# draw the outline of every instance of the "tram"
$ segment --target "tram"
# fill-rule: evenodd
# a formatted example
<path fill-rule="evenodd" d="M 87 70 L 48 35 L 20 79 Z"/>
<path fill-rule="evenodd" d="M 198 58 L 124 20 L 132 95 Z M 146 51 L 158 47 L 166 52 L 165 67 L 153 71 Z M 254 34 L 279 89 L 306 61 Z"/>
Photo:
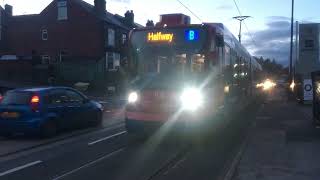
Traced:
<path fill-rule="evenodd" d="M 128 133 L 130 133 L 152 130 L 153 131 L 168 123 L 174 124 L 178 126 L 187 122 L 198 122 L 211 117 L 229 103 L 233 103 L 238 101 L 242 101 L 252 94 L 253 85 L 255 74 L 262 68 L 222 23 L 215 23 L 190 24 L 190 18 L 182 14 L 167 14 L 161 16 L 161 21 L 154 26 L 135 29 L 131 31 L 129 38 L 129 67 L 133 77 L 128 95 L 128 101 L 125 112 L 125 122 Z"/>

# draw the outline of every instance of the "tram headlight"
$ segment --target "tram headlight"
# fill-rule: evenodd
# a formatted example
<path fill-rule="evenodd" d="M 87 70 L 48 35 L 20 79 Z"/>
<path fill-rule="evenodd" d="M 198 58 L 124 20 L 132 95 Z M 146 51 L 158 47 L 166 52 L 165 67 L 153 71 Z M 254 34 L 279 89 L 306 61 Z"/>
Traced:
<path fill-rule="evenodd" d="M 203 95 L 202 95 L 200 90 L 195 88 L 188 88 L 184 90 L 180 98 L 181 100 L 183 109 L 192 111 L 197 110 L 202 104 L 203 106 Z"/>
<path fill-rule="evenodd" d="M 134 103 L 138 100 L 138 96 L 137 92 L 131 92 L 128 97 L 128 102 L 130 103 Z"/>

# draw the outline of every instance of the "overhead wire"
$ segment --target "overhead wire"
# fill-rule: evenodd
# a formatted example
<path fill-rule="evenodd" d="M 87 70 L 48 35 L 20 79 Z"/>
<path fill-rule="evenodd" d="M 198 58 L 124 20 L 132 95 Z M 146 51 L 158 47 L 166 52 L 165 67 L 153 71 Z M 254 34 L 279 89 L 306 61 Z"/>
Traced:
<path fill-rule="evenodd" d="M 179 0 L 176 0 L 178 3 L 186 9 L 195 17 L 201 22 L 203 22 L 201 18 L 195 13 L 186 5 Z M 246 23 L 245 22 L 244 20 L 244 24 L 248 34 L 249 34 L 249 36 L 253 44 L 253 45 L 257 46 L 257 45 L 254 39 L 252 34 L 249 29 Z M 237 0 L 233 0 L 234 3 L 240 16 L 242 16 L 241 10 L 240 9 L 236 1 Z"/>
<path fill-rule="evenodd" d="M 195 13 L 186 5 L 179 0 L 175 0 L 178 2 L 186 9 L 195 17 L 202 23 L 203 22 L 201 18 L 200 17 L 195 14 L 197 13 Z"/>

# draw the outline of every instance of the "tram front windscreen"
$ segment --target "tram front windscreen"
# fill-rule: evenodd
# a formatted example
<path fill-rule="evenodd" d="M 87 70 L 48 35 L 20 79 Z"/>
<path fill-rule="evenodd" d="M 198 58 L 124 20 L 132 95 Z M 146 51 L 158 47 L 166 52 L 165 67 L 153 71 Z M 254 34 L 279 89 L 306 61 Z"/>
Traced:
<path fill-rule="evenodd" d="M 159 30 L 152 30 L 134 31 L 131 36 L 131 54 L 136 65 L 138 77 L 147 77 L 151 74 L 153 75 L 149 77 L 160 76 L 162 80 L 150 84 L 162 84 L 170 87 L 170 83 L 177 85 L 173 82 L 181 81 L 183 79 L 190 79 L 192 77 L 197 77 L 205 72 L 206 66 L 206 59 L 204 51 L 207 37 L 207 33 L 204 28 L 167 28 Z"/>

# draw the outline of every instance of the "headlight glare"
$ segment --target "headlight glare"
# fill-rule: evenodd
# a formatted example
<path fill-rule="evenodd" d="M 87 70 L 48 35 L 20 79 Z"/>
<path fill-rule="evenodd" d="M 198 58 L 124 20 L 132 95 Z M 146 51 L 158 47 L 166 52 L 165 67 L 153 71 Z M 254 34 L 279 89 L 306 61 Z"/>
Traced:
<path fill-rule="evenodd" d="M 183 109 L 184 109 L 188 110 L 193 111 L 199 108 L 203 103 L 203 97 L 200 90 L 195 88 L 188 88 L 184 90 L 180 98 L 181 98 L 182 105 Z"/>
<path fill-rule="evenodd" d="M 128 102 L 131 103 L 135 103 L 138 99 L 138 94 L 135 92 L 131 92 L 128 97 Z"/>

